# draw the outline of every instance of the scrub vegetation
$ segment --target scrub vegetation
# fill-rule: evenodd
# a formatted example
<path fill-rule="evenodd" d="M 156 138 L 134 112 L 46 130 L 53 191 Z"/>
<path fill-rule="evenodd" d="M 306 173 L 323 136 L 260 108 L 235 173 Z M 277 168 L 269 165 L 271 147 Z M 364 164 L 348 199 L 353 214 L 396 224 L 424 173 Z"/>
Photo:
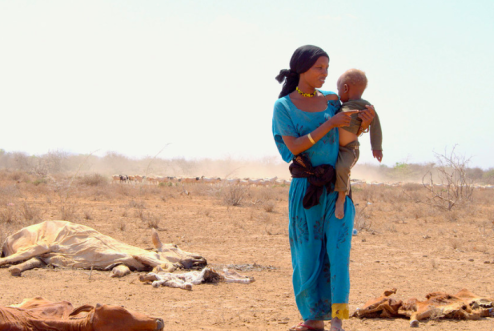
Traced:
<path fill-rule="evenodd" d="M 9 235 L 26 226 L 46 220 L 63 219 L 87 225 L 126 243 L 145 248 L 151 247 L 151 228 L 157 229 L 163 241 L 178 244 L 183 250 L 200 253 L 215 268 L 232 267 L 257 280 L 251 285 L 227 284 L 198 286 L 189 292 L 173 289 L 158 289 L 139 284 L 134 273 L 120 280 L 108 277 L 108 273 L 93 270 L 89 280 L 86 270 L 30 270 L 19 278 L 11 277 L 6 268 L 0 268 L 0 278 L 3 288 L 0 305 L 18 303 L 24 298 L 42 296 L 52 300 L 67 300 L 76 305 L 99 302 L 116 304 L 164 318 L 166 324 L 176 330 L 284 330 L 300 321 L 291 286 L 291 267 L 288 234 L 288 185 L 253 186 L 232 186 L 221 182 L 212 184 L 198 183 L 159 185 L 113 182 L 111 176 L 115 173 L 145 175 L 146 161 L 134 160 L 113 154 L 100 158 L 62 154 L 36 157 L 4 152 L 0 157 L 0 244 Z M 467 169 L 468 178 L 472 180 L 471 196 L 451 208 L 440 208 L 429 202 L 431 194 L 422 183 L 422 178 L 431 168 L 424 165 L 402 164 L 392 167 L 367 167 L 365 171 L 389 178 L 396 177 L 394 185 L 363 183 L 353 186 L 353 197 L 356 208 L 355 228 L 358 233 L 353 237 L 350 267 L 352 285 L 350 305 L 352 311 L 391 287 L 398 288 L 397 298 L 422 297 L 432 291 L 456 292 L 464 287 L 480 295 L 491 295 L 494 270 L 494 190 L 484 186 L 490 183 L 492 170 Z M 264 162 L 224 160 L 195 161 L 155 159 L 152 164 L 153 174 L 166 176 L 181 175 L 201 175 L 239 177 L 254 177 L 281 176 L 287 165 L 268 160 Z M 408 320 L 360 320 L 352 318 L 344 327 L 353 330 L 400 330 L 408 328 Z M 462 322 L 436 321 L 420 325 L 422 329 L 479 330 L 487 328 L 483 320 Z M 406 180 L 404 174 L 417 177 Z"/>

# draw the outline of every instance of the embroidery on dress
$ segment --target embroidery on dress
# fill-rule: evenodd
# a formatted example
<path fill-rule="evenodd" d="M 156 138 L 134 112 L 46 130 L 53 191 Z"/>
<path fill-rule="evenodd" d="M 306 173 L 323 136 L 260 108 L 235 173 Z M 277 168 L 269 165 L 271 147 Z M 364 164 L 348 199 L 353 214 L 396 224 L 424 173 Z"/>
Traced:
<path fill-rule="evenodd" d="M 282 127 L 280 128 L 280 132 L 282 136 L 285 135 L 291 135 L 295 132 L 296 132 L 293 126 L 294 125 L 289 124 L 288 123 L 286 127 Z"/>
<path fill-rule="evenodd" d="M 323 142 L 322 143 L 326 144 L 330 143 L 330 137 L 329 133 L 325 135 L 319 140 Z M 327 118 L 329 118 L 329 114 L 326 114 L 325 113 L 325 118 L 326 116 L 327 115 Z M 319 125 L 320 126 L 325 122 L 320 122 Z M 331 129 L 330 133 L 332 131 Z"/>
<path fill-rule="evenodd" d="M 313 227 L 314 233 L 314 239 L 317 240 L 322 240 L 324 235 L 323 231 L 324 219 L 322 216 L 318 221 L 315 222 Z"/>
<path fill-rule="evenodd" d="M 300 243 L 307 242 L 309 238 L 309 234 L 307 222 L 305 218 L 299 216 L 296 216 L 292 217 L 292 222 L 294 226 L 293 236 L 293 240 L 298 242 Z"/>
<path fill-rule="evenodd" d="M 315 319 L 320 320 L 331 319 L 331 315 L 332 311 L 331 306 L 331 301 L 327 299 L 328 300 L 323 300 L 321 299 L 313 305 L 310 309 L 311 317 L 312 315 L 314 320 Z"/>
<path fill-rule="evenodd" d="M 324 264 L 322 272 L 323 272 L 323 276 L 326 281 L 326 283 L 331 283 L 331 279 L 330 264 L 329 262 L 328 262 Z"/>
<path fill-rule="evenodd" d="M 303 134 L 304 126 L 298 123 L 297 123 L 295 127 L 295 132 L 296 132 L 301 135 Z"/>
<path fill-rule="evenodd" d="M 349 229 L 348 225 L 345 224 L 342 228 L 338 235 L 338 239 L 336 247 L 337 247 L 338 250 L 340 247 L 340 245 L 344 244 L 349 236 Z"/>

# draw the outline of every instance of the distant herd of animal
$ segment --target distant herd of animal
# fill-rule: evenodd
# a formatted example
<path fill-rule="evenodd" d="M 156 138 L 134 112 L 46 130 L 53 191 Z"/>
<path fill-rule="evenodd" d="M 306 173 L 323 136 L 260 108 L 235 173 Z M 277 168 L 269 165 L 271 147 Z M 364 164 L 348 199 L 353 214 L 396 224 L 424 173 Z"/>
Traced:
<path fill-rule="evenodd" d="M 186 184 L 196 184 L 203 183 L 210 184 L 233 185 L 256 186 L 281 186 L 290 185 L 291 180 L 281 179 L 277 177 L 261 178 L 227 178 L 198 176 L 194 177 L 166 176 L 152 176 L 130 175 L 116 174 L 112 176 L 112 183 L 124 184 L 142 184 L 157 185 L 169 183 Z M 379 186 L 397 187 L 402 186 L 406 182 L 394 182 L 390 183 L 386 182 L 367 181 L 358 179 L 351 179 L 352 187 Z M 488 185 L 472 184 L 472 187 L 480 189 L 494 189 L 494 185 Z M 434 187 L 446 187 L 448 184 L 435 183 Z"/>
<path fill-rule="evenodd" d="M 239 185 L 244 185 L 248 186 L 251 185 L 260 186 L 289 185 L 291 181 L 290 180 L 278 179 L 278 177 L 251 179 L 253 178 L 230 178 L 210 177 L 200 176 L 202 177 L 187 177 L 165 176 L 152 176 L 130 175 L 125 175 L 117 174 L 112 176 L 112 183 L 121 183 L 132 184 L 143 183 L 153 185 L 158 185 L 162 183 L 170 183 L 193 184 L 197 183 L 216 184 Z"/>

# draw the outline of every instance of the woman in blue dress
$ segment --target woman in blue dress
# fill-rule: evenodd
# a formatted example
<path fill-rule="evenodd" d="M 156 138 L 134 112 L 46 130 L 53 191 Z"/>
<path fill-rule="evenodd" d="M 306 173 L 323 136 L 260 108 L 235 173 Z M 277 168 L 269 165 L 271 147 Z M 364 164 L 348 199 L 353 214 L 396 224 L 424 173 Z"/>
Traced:
<path fill-rule="evenodd" d="M 306 178 L 293 178 L 289 192 L 289 234 L 293 271 L 293 284 L 297 306 L 304 321 L 290 329 L 295 331 L 316 330 L 324 330 L 324 320 L 331 320 L 331 331 L 342 331 L 342 320 L 349 318 L 349 309 L 348 305 L 350 284 L 349 273 L 349 263 L 352 233 L 355 211 L 352 200 L 347 197 L 345 203 L 345 218 L 337 219 L 334 215 L 337 192 L 333 192 L 331 182 L 326 183 L 311 206 L 307 200 L 311 194 L 310 181 Z M 319 47 L 308 45 L 297 48 L 290 61 L 290 69 L 281 70 L 276 78 L 280 83 L 284 82 L 283 88 L 274 106 L 273 123 L 273 135 L 280 154 L 286 162 L 290 162 L 298 155 L 304 155 L 311 164 L 311 171 L 318 167 L 330 177 L 337 159 L 339 147 L 338 128 L 349 125 L 350 118 L 348 113 L 336 113 L 340 106 L 339 98 L 334 92 L 315 90 L 324 84 L 329 64 L 329 56 Z M 359 114 L 363 121 L 363 126 L 368 126 L 373 117 L 373 107 Z"/>

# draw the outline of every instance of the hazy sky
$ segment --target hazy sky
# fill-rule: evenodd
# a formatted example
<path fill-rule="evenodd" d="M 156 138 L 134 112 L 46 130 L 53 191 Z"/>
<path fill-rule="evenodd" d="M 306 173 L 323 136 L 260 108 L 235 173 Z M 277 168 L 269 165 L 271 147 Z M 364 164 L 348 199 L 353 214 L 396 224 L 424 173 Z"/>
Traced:
<path fill-rule="evenodd" d="M 278 155 L 271 133 L 272 108 L 281 87 L 274 78 L 280 69 L 287 68 L 293 50 L 304 44 L 319 45 L 330 55 L 329 75 L 322 89 L 335 91 L 338 75 L 353 67 L 366 71 L 369 81 L 364 97 L 374 104 L 380 116 L 383 129 L 384 163 L 391 166 L 398 162 L 426 162 L 434 160 L 434 152 L 442 152 L 458 143 L 457 152 L 472 158 L 470 166 L 494 167 L 494 112 L 489 96 L 494 89 L 494 44 L 494 0 L 472 1 L 333 0 L 319 1 L 256 0 L 106 1 L 0 0 L 0 110 L 2 117 L 0 132 L 0 148 L 40 155 L 55 150 L 102 155 L 111 150 L 132 157 L 154 156 L 162 149 L 160 157 L 212 158 L 233 157 L 261 158 Z M 368 134 L 360 139 L 362 145 L 360 162 L 378 164 L 371 156 L 369 138 Z"/>

